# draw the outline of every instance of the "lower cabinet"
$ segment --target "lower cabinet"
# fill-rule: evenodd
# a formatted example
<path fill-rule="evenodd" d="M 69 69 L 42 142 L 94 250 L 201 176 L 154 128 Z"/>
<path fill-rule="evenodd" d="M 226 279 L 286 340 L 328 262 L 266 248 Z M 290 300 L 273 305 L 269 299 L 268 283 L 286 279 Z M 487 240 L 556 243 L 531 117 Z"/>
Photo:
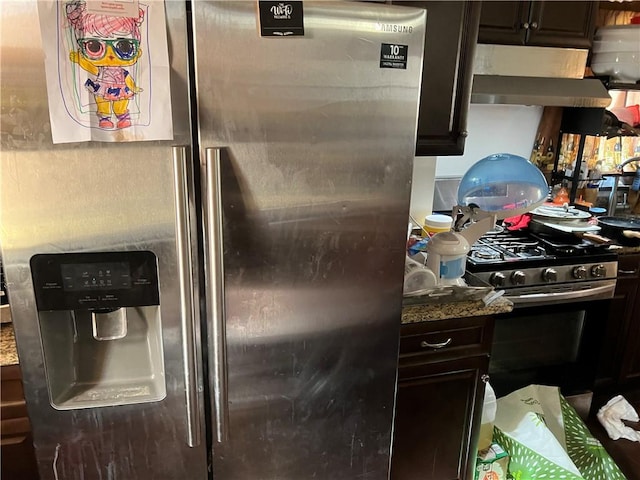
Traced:
<path fill-rule="evenodd" d="M 37 480 L 39 479 L 29 420 L 27 414 L 22 385 L 20 369 L 18 365 L 1 366 L 0 413 L 0 453 L 1 459 L 0 478 L 5 479 Z"/>
<path fill-rule="evenodd" d="M 619 257 L 618 278 L 616 293 L 616 297 L 621 296 L 624 300 L 624 305 L 622 311 L 623 326 L 622 335 L 624 342 L 620 367 L 619 377 L 622 382 L 640 381 L 640 254 L 624 255 Z"/>
<path fill-rule="evenodd" d="M 619 255 L 617 283 L 614 296 L 610 302 L 607 323 L 607 330 L 603 338 L 603 349 L 600 356 L 597 384 L 598 389 L 606 392 L 610 390 L 615 391 L 620 387 L 633 386 L 633 382 L 640 384 L 640 254 Z"/>
<path fill-rule="evenodd" d="M 471 317 L 467 318 L 423 322 L 418 324 L 403 325 L 401 329 L 401 352 L 399 360 L 393 449 L 391 465 L 391 479 L 456 480 L 472 480 L 484 393 L 484 380 L 488 370 L 490 347 L 493 329 L 493 317 Z"/>

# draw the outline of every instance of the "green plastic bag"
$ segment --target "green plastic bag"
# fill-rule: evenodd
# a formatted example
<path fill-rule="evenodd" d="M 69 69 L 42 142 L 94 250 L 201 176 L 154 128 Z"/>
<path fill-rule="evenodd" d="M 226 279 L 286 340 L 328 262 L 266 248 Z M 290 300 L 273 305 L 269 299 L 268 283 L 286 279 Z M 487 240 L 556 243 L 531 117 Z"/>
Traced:
<path fill-rule="evenodd" d="M 494 430 L 494 440 L 501 445 L 509 453 L 510 459 L 509 471 L 515 480 L 543 480 L 547 479 L 578 480 L 627 480 L 623 474 L 598 440 L 593 437 L 580 417 L 561 394 L 557 387 L 537 385 L 530 385 L 497 400 L 497 411 Z"/>

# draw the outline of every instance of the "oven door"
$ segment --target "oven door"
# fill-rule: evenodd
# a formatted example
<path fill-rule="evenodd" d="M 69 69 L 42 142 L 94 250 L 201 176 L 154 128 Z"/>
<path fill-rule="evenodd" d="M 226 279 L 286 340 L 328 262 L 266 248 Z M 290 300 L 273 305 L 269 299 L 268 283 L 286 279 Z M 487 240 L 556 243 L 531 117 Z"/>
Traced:
<path fill-rule="evenodd" d="M 602 340 L 605 333 L 610 299 L 583 299 L 572 303 L 550 304 L 539 303 L 518 305 L 510 313 L 496 316 L 494 337 L 489 368 L 491 383 L 499 397 L 530 384 L 538 384 L 559 386 L 564 396 L 580 394 L 592 391 L 595 380 Z"/>

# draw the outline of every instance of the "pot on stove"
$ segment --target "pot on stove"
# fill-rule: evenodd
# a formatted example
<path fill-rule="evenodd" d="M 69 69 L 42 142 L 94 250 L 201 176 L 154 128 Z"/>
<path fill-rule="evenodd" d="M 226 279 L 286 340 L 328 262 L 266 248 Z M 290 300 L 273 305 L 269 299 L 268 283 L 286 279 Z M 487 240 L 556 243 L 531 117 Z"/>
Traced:
<path fill-rule="evenodd" d="M 627 217 L 606 216 L 598 218 L 598 223 L 602 228 L 602 234 L 611 238 L 622 245 L 635 246 L 640 245 L 640 217 Z"/>
<path fill-rule="evenodd" d="M 435 275 L 439 285 L 453 285 L 466 286 L 462 277 L 465 273 L 467 254 L 470 248 L 469 243 L 462 234 L 454 232 L 440 232 L 433 236 L 427 245 L 427 266 Z"/>

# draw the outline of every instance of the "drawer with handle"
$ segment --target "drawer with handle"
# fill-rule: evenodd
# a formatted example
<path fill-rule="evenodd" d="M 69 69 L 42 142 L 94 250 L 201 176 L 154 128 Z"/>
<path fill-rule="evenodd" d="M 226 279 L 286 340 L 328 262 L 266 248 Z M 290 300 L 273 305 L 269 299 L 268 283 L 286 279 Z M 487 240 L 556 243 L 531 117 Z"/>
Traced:
<path fill-rule="evenodd" d="M 617 274 L 618 278 L 636 278 L 636 277 L 640 278 L 640 254 L 631 254 L 627 255 L 619 255 L 618 260 L 618 267 Z"/>
<path fill-rule="evenodd" d="M 410 360 L 414 355 L 424 355 L 449 358 L 453 357 L 489 354 L 493 331 L 493 318 L 489 316 L 458 318 L 407 324 L 401 325 L 400 350 L 400 359 Z"/>

